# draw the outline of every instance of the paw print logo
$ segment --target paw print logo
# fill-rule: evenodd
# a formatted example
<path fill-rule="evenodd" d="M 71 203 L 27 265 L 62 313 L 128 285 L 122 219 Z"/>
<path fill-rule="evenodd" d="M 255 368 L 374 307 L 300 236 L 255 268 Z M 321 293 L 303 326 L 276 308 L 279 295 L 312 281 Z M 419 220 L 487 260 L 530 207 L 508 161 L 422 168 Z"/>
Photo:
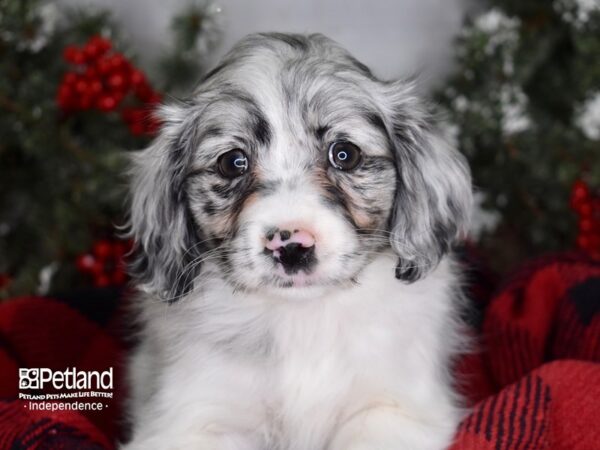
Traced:
<path fill-rule="evenodd" d="M 38 368 L 31 369 L 21 368 L 19 370 L 19 389 L 39 389 L 40 381 L 40 372 Z"/>

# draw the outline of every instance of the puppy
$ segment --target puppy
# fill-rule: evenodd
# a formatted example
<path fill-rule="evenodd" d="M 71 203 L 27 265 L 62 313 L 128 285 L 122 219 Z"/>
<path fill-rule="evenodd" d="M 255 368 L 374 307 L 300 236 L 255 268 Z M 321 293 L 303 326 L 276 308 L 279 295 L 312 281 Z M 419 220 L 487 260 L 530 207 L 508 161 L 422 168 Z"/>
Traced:
<path fill-rule="evenodd" d="M 142 326 L 141 342 L 130 363 L 132 438 L 124 450 L 374 450 L 439 450 L 449 446 L 461 415 L 460 402 L 449 374 L 449 363 L 464 346 L 457 314 L 461 296 L 456 265 L 448 254 L 453 241 L 465 230 L 471 206 L 470 174 L 465 159 L 438 135 L 430 115 L 405 82 L 381 82 L 368 69 L 327 37 L 270 33 L 246 36 L 202 82 L 188 101 L 162 108 L 163 131 L 150 147 L 134 157 L 130 228 L 137 247 L 131 270 L 138 286 L 137 313 Z"/>

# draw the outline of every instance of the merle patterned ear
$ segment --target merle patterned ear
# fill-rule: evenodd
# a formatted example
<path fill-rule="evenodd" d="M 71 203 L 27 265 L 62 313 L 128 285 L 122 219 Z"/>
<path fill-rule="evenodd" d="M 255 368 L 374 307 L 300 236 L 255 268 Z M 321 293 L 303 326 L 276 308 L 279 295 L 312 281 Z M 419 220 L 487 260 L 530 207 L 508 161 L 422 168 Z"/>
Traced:
<path fill-rule="evenodd" d="M 472 205 L 472 193 L 470 172 L 465 158 L 436 132 L 434 121 L 420 101 L 413 95 L 411 86 L 403 82 L 385 84 L 389 104 L 388 115 L 388 124 L 393 144 L 398 177 L 394 210 L 390 227 L 392 247 L 399 256 L 396 277 L 407 282 L 413 282 L 423 277 L 436 266 L 458 236 L 466 233 Z"/>
<path fill-rule="evenodd" d="M 149 147 L 132 157 L 132 170 L 130 224 L 130 233 L 135 242 L 133 259 L 130 265 L 130 270 L 140 289 L 170 302 L 179 299 L 193 288 L 193 283 L 200 269 L 199 259 L 203 253 L 201 231 L 193 219 L 190 210 L 185 185 L 186 168 L 190 158 L 190 131 L 186 131 L 185 126 L 187 110 L 183 106 L 163 108 L 162 115 L 164 124 L 161 133 Z"/>

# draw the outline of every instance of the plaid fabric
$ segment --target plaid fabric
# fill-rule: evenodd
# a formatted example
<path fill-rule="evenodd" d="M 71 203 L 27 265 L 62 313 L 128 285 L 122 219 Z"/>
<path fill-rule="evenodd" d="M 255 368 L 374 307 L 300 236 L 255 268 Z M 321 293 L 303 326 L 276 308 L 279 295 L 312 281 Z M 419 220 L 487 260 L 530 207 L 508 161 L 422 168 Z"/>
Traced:
<path fill-rule="evenodd" d="M 480 327 L 474 330 L 479 336 L 479 353 L 466 356 L 458 365 L 458 379 L 467 381 L 462 387 L 472 406 L 471 413 L 463 422 L 458 432 L 453 450 L 476 450 L 574 449 L 589 450 L 600 449 L 600 430 L 597 425 L 600 420 L 600 313 L 600 264 L 581 255 L 572 253 L 552 256 L 534 261 L 518 270 L 487 302 L 480 298 L 475 301 L 482 313 Z"/>
<path fill-rule="evenodd" d="M 459 428 L 452 450 L 600 449 L 600 297 L 600 264 L 578 254 L 562 254 L 535 261 L 520 269 L 491 295 L 492 279 L 485 271 L 471 269 L 467 271 L 471 285 L 472 307 L 466 316 L 479 343 L 480 352 L 467 355 L 456 364 L 457 378 L 470 404 L 470 411 Z M 0 305 L 0 449 L 112 449 L 124 435 L 121 401 L 124 396 L 122 377 L 122 362 L 127 347 L 120 337 L 128 334 L 118 322 L 123 315 L 115 292 L 96 291 L 51 299 L 34 297 L 17 299 Z M 44 367 L 60 370 L 73 366 L 80 370 L 104 370 L 112 366 L 115 371 L 115 398 L 102 400 L 108 406 L 101 412 L 35 411 L 28 408 L 27 401 L 18 399 L 18 368 Z"/>

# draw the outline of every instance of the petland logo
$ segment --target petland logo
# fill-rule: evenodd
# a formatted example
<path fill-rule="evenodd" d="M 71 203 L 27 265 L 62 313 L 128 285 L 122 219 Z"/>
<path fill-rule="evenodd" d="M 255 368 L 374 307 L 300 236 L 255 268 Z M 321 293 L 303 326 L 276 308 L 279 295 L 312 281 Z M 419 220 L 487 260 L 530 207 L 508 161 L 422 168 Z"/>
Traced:
<path fill-rule="evenodd" d="M 84 371 L 73 368 L 68 368 L 63 371 L 57 371 L 47 368 L 19 368 L 19 399 L 24 401 L 24 407 L 32 410 L 53 411 L 101 411 L 109 406 L 109 399 L 113 399 L 113 367 L 103 371 Z"/>
<path fill-rule="evenodd" d="M 113 390 L 113 369 L 112 367 L 104 371 L 81 371 L 74 368 L 68 368 L 63 371 L 54 371 L 48 368 L 19 368 L 19 390 L 25 390 L 29 389 L 36 390 L 42 390 L 49 387 L 59 390 L 65 389 L 72 390 Z"/>

